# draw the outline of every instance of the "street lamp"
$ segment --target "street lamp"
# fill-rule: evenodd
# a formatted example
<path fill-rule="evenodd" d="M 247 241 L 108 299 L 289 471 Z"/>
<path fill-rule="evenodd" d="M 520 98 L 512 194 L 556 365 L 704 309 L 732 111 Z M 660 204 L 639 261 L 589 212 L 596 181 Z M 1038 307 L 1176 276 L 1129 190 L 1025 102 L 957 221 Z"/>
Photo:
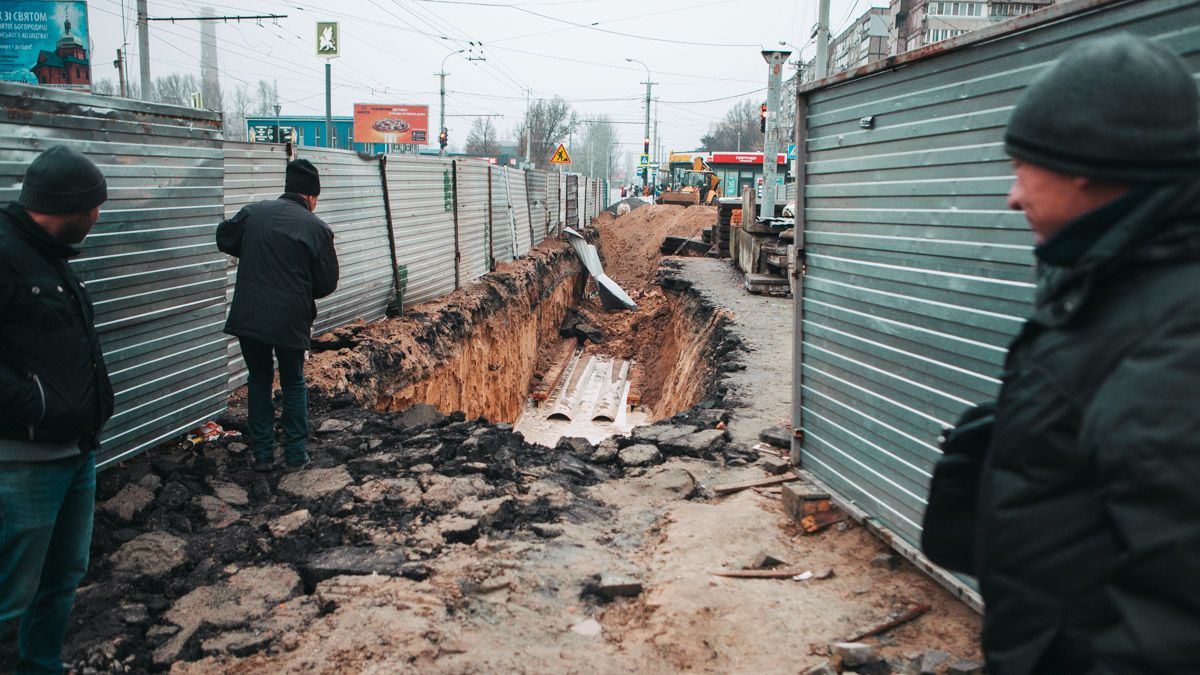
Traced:
<path fill-rule="evenodd" d="M 272 107 L 274 108 L 276 125 L 275 126 L 275 142 L 281 142 L 280 135 L 280 119 L 281 105 L 277 103 Z"/>
<path fill-rule="evenodd" d="M 440 147 L 439 152 L 439 156 L 445 156 L 448 136 L 445 124 L 445 78 L 447 74 L 445 71 L 445 64 L 448 58 L 454 55 L 466 51 L 466 47 L 449 53 L 444 57 L 438 74 L 440 78 L 440 109 L 439 132 L 438 138 Z"/>
<path fill-rule="evenodd" d="M 651 91 L 652 86 L 650 70 L 648 66 L 643 62 L 639 60 L 630 58 L 625 58 L 626 62 L 637 63 L 643 66 L 646 71 L 646 80 L 645 117 L 643 154 L 649 157 L 650 121 Z M 643 179 L 643 189 L 648 185 L 649 167 L 642 167 Z"/>

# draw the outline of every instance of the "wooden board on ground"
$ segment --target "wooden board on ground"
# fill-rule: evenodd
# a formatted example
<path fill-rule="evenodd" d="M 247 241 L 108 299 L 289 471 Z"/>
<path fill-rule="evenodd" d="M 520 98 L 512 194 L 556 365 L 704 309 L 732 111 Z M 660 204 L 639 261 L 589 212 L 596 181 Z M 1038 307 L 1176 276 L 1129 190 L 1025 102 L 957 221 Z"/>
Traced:
<path fill-rule="evenodd" d="M 784 475 L 768 477 L 734 483 L 713 486 L 714 493 L 718 495 L 725 495 L 756 487 L 763 487 L 781 484 L 800 479 L 794 472 L 790 472 Z"/>

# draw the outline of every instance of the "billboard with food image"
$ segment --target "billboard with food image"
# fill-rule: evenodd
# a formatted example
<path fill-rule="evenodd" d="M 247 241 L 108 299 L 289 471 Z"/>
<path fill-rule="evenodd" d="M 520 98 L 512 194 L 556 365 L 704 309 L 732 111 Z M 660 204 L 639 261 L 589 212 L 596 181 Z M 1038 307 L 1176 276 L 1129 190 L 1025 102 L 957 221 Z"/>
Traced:
<path fill-rule="evenodd" d="M 354 142 L 359 143 L 415 144 L 424 145 L 428 140 L 428 106 L 420 105 L 386 104 L 354 104 Z"/>

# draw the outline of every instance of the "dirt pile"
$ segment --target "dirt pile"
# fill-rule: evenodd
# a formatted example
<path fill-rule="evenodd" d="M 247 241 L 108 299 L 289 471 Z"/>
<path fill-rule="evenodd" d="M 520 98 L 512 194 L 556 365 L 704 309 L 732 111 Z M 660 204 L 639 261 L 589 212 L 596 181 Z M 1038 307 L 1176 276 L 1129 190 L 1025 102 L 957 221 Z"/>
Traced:
<path fill-rule="evenodd" d="M 605 273 L 629 292 L 640 291 L 653 282 L 660 257 L 659 247 L 667 235 L 686 236 L 693 235 L 698 237 L 702 228 L 710 226 L 716 221 L 716 207 L 706 206 L 648 205 L 631 211 L 617 218 L 604 211 L 592 223 L 600 232 L 600 252 L 604 261 Z"/>

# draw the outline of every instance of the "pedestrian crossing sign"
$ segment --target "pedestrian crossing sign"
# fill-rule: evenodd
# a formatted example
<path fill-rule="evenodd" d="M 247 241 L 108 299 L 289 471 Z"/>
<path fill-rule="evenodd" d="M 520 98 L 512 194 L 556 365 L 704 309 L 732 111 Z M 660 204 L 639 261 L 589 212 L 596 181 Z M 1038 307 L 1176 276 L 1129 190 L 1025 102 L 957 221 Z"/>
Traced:
<path fill-rule="evenodd" d="M 559 144 L 555 152 L 550 160 L 550 164 L 571 164 L 572 162 L 564 145 L 563 144 Z"/>
<path fill-rule="evenodd" d="M 650 158 L 648 154 L 640 155 L 639 165 L 644 167 L 650 165 Z"/>

